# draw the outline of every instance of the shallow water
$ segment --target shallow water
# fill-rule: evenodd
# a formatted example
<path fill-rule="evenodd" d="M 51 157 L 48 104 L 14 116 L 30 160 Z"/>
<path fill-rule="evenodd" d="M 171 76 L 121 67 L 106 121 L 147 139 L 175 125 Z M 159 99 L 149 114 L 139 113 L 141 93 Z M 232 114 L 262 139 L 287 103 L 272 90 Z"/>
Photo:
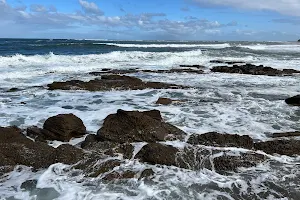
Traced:
<path fill-rule="evenodd" d="M 276 77 L 210 73 L 209 68 L 218 65 L 208 62 L 215 59 L 222 59 L 234 61 L 243 61 L 254 64 L 261 64 L 281 69 L 286 68 L 300 69 L 300 45 L 292 43 L 274 43 L 228 42 L 222 43 L 202 42 L 144 42 L 49 40 L 0 40 L 0 126 L 16 125 L 25 128 L 32 125 L 41 126 L 48 117 L 63 113 L 73 113 L 82 119 L 89 132 L 93 135 L 100 128 L 106 116 L 115 112 L 119 109 L 130 110 L 142 110 L 157 109 L 162 112 L 164 120 L 180 128 L 189 134 L 213 131 L 232 134 L 249 135 L 256 140 L 269 140 L 271 132 L 300 131 L 300 108 L 287 106 L 283 99 L 300 93 L 300 75 Z M 18 199 L 52 199 L 56 189 L 58 195 L 57 199 L 299 199 L 300 157 L 270 156 L 270 160 L 250 169 L 240 169 L 238 173 L 222 175 L 210 170 L 204 169 L 196 171 L 185 170 L 174 167 L 156 166 L 141 163 L 136 160 L 128 160 L 115 170 L 131 169 L 136 172 L 149 167 L 157 173 L 152 181 L 134 179 L 117 181 L 113 183 L 103 181 L 101 177 L 93 179 L 84 178 L 81 173 L 61 164 L 56 164 L 43 171 L 33 173 L 28 167 L 20 167 L 0 180 L 0 200 L 11 197 Z M 158 81 L 190 86 L 190 89 L 166 90 L 113 91 L 101 92 L 75 91 L 47 91 L 46 85 L 53 82 L 72 79 L 89 80 L 95 78 L 87 73 L 105 68 L 124 69 L 132 68 L 151 69 L 170 69 L 181 64 L 197 64 L 205 66 L 206 74 L 175 73 L 171 74 L 139 73 L 130 74 L 146 81 Z M 181 102 L 167 106 L 155 106 L 155 101 L 161 96 L 181 100 Z M 21 182 L 37 178 L 37 186 L 41 190 L 27 191 L 20 188 Z M 186 144 L 178 142 L 167 143 L 181 147 Z M 231 152 L 236 153 L 243 150 L 232 147 Z M 15 92 L 7 92 L 11 87 L 20 89 Z M 73 145 L 85 138 L 70 141 Z M 60 142 L 54 142 L 52 146 L 57 146 Z"/>

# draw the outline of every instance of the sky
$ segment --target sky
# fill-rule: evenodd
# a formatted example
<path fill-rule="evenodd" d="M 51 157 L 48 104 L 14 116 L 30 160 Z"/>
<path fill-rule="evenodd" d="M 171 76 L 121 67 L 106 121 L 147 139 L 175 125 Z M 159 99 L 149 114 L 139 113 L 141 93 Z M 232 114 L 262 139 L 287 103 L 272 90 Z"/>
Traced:
<path fill-rule="evenodd" d="M 0 38 L 43 38 L 98 39 L 135 40 L 227 40 L 272 41 L 294 41 L 300 39 L 300 0 L 42 0 L 0 0 Z"/>

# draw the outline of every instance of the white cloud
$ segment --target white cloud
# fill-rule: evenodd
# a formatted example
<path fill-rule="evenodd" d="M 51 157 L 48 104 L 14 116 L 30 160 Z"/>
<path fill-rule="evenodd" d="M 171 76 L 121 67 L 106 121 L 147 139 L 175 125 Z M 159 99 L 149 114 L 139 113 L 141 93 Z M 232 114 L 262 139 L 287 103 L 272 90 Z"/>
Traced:
<path fill-rule="evenodd" d="M 206 5 L 223 6 L 230 7 L 247 9 L 260 10 L 264 10 L 275 11 L 282 14 L 294 16 L 300 16 L 300 0 L 191 0 L 202 5 Z"/>
<path fill-rule="evenodd" d="M 103 15 L 103 13 L 95 3 L 82 0 L 79 0 L 79 2 L 82 7 L 84 11 L 84 12 L 88 13 L 95 14 Z"/>

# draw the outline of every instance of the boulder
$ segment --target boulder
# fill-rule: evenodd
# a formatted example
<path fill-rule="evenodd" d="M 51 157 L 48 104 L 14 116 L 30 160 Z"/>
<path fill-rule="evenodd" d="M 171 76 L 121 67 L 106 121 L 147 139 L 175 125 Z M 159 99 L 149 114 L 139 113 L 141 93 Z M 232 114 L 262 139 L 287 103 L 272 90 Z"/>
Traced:
<path fill-rule="evenodd" d="M 212 72 L 229 73 L 247 74 L 254 75 L 260 75 L 275 76 L 290 75 L 296 73 L 300 73 L 300 71 L 295 70 L 291 69 L 280 70 L 269 67 L 265 67 L 262 65 L 257 66 L 252 64 L 245 64 L 243 65 L 233 65 L 232 67 L 226 66 L 217 66 L 212 68 L 211 70 Z"/>
<path fill-rule="evenodd" d="M 46 168 L 55 163 L 60 162 L 66 164 L 73 164 L 77 162 L 81 159 L 83 155 L 82 151 L 72 146 L 68 145 L 64 145 L 56 149 L 47 145 L 46 143 L 38 142 L 34 142 L 22 134 L 21 130 L 15 127 L 8 127 L 4 128 L 0 127 L 0 153 L 1 157 L 0 162 L 0 167 L 7 167 L 12 166 L 9 168 L 13 169 L 12 165 L 13 166 L 18 165 L 23 165 L 27 166 L 32 167 L 36 169 Z"/>
<path fill-rule="evenodd" d="M 48 85 L 48 89 L 51 90 L 77 90 L 100 91 L 106 91 L 114 89 L 117 90 L 140 90 L 149 88 L 156 89 L 179 89 L 186 88 L 186 87 L 173 84 L 164 83 L 158 82 L 144 82 L 140 79 L 133 77 L 128 76 L 112 75 L 103 75 L 102 74 L 101 79 L 96 79 L 86 82 L 78 80 L 74 80 L 63 82 L 55 82 L 51 84 Z"/>
<path fill-rule="evenodd" d="M 97 137 L 99 141 L 110 141 L 118 143 L 137 142 L 147 142 L 164 141 L 168 137 L 175 137 L 182 138 L 185 133 L 179 129 L 173 126 L 158 120 L 159 116 L 160 116 L 157 111 L 148 112 L 130 111 L 118 110 L 116 114 L 109 115 L 104 121 L 102 128 L 99 129 L 97 133 Z"/>
<path fill-rule="evenodd" d="M 262 162 L 266 159 L 264 155 L 249 152 L 245 153 L 240 153 L 236 155 L 229 151 L 211 150 L 205 148 L 190 146 L 188 146 L 183 149 L 178 149 L 172 146 L 156 143 L 149 143 L 142 148 L 135 157 L 136 158 L 143 162 L 146 162 L 150 164 L 157 164 L 170 166 L 174 166 L 187 169 L 194 170 L 199 170 L 205 168 L 215 170 L 220 173 L 226 171 L 236 171 L 240 167 L 252 167 Z"/>
<path fill-rule="evenodd" d="M 168 98 L 159 98 L 156 102 L 156 104 L 167 105 L 172 104 L 172 100 Z"/>
<path fill-rule="evenodd" d="M 50 140 L 67 141 L 74 137 L 81 137 L 86 134 L 86 128 L 83 123 L 81 119 L 76 116 L 72 114 L 61 114 L 56 116 L 48 118 L 45 122 L 43 126 L 43 135 Z"/>
<path fill-rule="evenodd" d="M 300 95 L 297 95 L 286 99 L 285 102 L 290 105 L 296 106 L 300 106 Z"/>
<path fill-rule="evenodd" d="M 274 140 L 270 141 L 254 143 L 254 148 L 258 150 L 264 151 L 265 153 L 272 154 L 276 154 L 285 155 L 289 156 L 300 155 L 300 141 L 296 140 Z"/>
<path fill-rule="evenodd" d="M 253 147 L 253 141 L 250 137 L 245 135 L 245 136 L 226 134 L 222 134 L 214 132 L 209 132 L 211 133 L 200 134 L 202 135 L 196 134 L 191 135 L 187 142 L 190 144 L 197 145 L 213 146 L 224 147 L 239 147 L 248 149 L 252 149 Z"/>

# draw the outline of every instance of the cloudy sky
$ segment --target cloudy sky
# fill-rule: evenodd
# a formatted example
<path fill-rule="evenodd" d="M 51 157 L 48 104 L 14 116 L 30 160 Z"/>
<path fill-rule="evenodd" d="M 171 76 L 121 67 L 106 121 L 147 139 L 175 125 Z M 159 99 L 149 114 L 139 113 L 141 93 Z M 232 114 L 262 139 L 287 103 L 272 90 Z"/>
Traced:
<path fill-rule="evenodd" d="M 9 38 L 57 38 L 102 39 L 139 40 L 261 40 L 270 41 L 279 40 L 284 41 L 286 40 L 291 41 L 300 39 L 300 0 L 42 0 L 0 0 L 0 37 Z"/>

